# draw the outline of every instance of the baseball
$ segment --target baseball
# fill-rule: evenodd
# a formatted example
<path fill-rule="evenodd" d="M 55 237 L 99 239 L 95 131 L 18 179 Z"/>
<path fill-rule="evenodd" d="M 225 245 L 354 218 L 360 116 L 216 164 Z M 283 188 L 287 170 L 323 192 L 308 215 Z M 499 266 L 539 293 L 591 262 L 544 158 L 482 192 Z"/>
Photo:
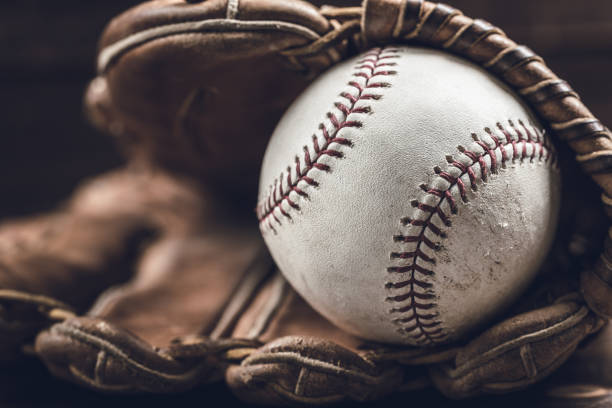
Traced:
<path fill-rule="evenodd" d="M 341 328 L 367 340 L 425 347 L 457 340 L 482 328 L 517 300 L 537 274 L 553 238 L 558 217 L 560 178 L 554 151 L 544 129 L 518 96 L 499 80 L 472 63 L 437 50 L 404 46 L 377 48 L 337 65 L 320 76 L 289 108 L 271 138 L 262 166 L 257 211 L 261 231 L 272 256 L 285 277 L 313 308 Z"/>

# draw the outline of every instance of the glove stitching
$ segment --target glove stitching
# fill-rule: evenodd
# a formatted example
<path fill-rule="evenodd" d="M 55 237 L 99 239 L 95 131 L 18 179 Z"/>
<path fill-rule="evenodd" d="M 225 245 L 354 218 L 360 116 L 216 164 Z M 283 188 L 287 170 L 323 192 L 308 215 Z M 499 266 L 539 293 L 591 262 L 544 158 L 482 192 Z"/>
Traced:
<path fill-rule="evenodd" d="M 311 41 L 317 40 L 322 36 L 305 26 L 288 22 L 271 20 L 254 21 L 234 20 L 224 18 L 198 21 L 190 21 L 157 26 L 134 33 L 119 40 L 103 48 L 98 55 L 97 70 L 100 75 L 104 74 L 112 64 L 125 54 L 137 47 L 145 45 L 157 40 L 175 36 L 190 35 L 197 33 L 203 34 L 224 31 L 230 32 L 271 31 L 283 32 L 298 35 Z"/>
<path fill-rule="evenodd" d="M 454 368 L 446 369 L 446 375 L 452 379 L 456 379 L 466 375 L 480 367 L 493 361 L 498 357 L 511 351 L 516 350 L 527 344 L 535 344 L 545 339 L 552 338 L 556 335 L 570 330 L 579 329 L 581 325 L 589 315 L 589 309 L 584 306 L 580 306 L 554 323 L 541 329 L 520 335 L 497 345 L 471 358 L 464 363 Z"/>
<path fill-rule="evenodd" d="M 341 366 L 341 361 L 337 362 L 334 361 L 330 362 L 315 358 L 301 355 L 299 352 L 289 351 L 275 351 L 262 354 L 255 354 L 248 357 L 240 364 L 244 367 L 250 367 L 268 364 L 286 364 L 290 366 L 295 366 L 315 372 L 340 377 L 349 378 L 354 381 L 367 385 L 377 385 L 383 383 L 387 380 L 383 375 L 369 374 L 362 368 L 349 366 L 345 367 Z M 362 362 L 367 364 L 374 368 L 374 364 L 362 358 Z"/>
<path fill-rule="evenodd" d="M 239 1 L 241 0 L 228 0 L 226 14 L 226 18 L 229 19 L 236 19 L 238 15 L 239 11 Z"/>
<path fill-rule="evenodd" d="M 183 371 L 179 371 L 182 367 L 180 363 L 159 353 L 154 353 L 160 358 L 177 365 L 177 372 L 163 371 L 155 368 L 149 363 L 145 361 L 138 361 L 130 356 L 129 351 L 119 347 L 111 342 L 102 338 L 95 334 L 87 332 L 76 327 L 60 323 L 51 328 L 52 334 L 67 337 L 74 342 L 83 344 L 95 349 L 99 352 L 104 351 L 106 359 L 111 356 L 125 367 L 135 371 L 141 376 L 147 376 L 149 381 L 157 381 L 161 380 L 167 383 L 181 383 L 193 380 L 201 370 L 201 366 L 190 367 Z M 94 372 L 94 377 L 90 383 L 98 388 L 107 387 L 103 384 L 99 384 L 95 382 L 96 378 Z M 72 370 L 77 367 L 70 365 Z"/>

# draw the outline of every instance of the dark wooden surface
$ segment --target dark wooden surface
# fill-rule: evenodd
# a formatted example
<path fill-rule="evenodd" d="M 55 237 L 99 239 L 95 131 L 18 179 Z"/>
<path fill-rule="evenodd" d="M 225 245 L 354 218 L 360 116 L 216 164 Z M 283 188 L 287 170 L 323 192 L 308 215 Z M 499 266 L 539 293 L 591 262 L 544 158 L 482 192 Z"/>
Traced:
<path fill-rule="evenodd" d="M 107 19 L 139 1 L 133 0 L 3 0 L 0 5 L 0 136 L 3 143 L 0 149 L 0 219 L 44 210 L 52 207 L 68 194 L 81 179 L 120 165 L 121 160 L 109 138 L 93 130 L 82 117 L 81 104 L 82 93 L 87 82 L 93 76 L 97 39 Z M 609 77 L 612 72 L 612 0 L 570 0 L 449 0 L 446 2 L 463 10 L 465 14 L 486 19 L 501 27 L 516 41 L 526 44 L 545 57 L 552 69 L 571 83 L 594 113 L 610 126 L 612 122 L 612 82 Z M 26 360 L 0 369 L 0 406 L 28 407 L 33 406 L 69 407 L 74 406 L 187 406 L 222 402 L 227 406 L 240 406 L 239 402 L 220 384 L 173 396 L 102 396 L 52 378 L 37 360 Z M 458 402 L 447 401 L 434 391 L 407 395 L 396 395 L 377 404 L 387 406 L 415 406 L 458 407 L 555 406 L 600 408 L 612 406 L 612 397 L 605 395 L 584 400 L 550 400 L 546 392 L 555 384 L 597 383 L 612 388 L 612 336 L 609 329 L 603 338 L 574 358 L 563 371 L 545 384 L 531 390 L 511 395 Z M 359 4 L 359 1 L 329 1 L 334 4 Z"/>

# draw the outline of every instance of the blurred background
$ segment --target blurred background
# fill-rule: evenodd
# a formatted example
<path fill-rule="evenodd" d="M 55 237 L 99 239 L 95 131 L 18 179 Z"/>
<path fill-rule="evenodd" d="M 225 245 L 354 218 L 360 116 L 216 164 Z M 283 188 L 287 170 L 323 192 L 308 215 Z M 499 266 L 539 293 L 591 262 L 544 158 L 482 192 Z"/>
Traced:
<path fill-rule="evenodd" d="M 98 37 L 110 18 L 140 1 L 134 0 L 1 0 L 0 5 L 0 85 L 0 192 L 0 220 L 42 211 L 56 206 L 85 178 L 120 165 L 123 161 L 115 150 L 111 139 L 90 127 L 82 114 L 82 95 L 88 81 L 93 78 Z M 549 66 L 561 77 L 569 81 L 580 94 L 588 107 L 609 127 L 612 123 L 612 36 L 612 0 L 513 0 L 448 0 L 447 3 L 462 10 L 466 15 L 485 19 L 500 27 L 514 40 L 527 45 L 545 58 Z M 196 398 L 202 403 L 212 395 L 225 397 L 226 391 L 218 389 L 216 394 L 200 391 L 178 397 L 118 399 L 98 396 L 51 379 L 37 362 L 28 362 L 0 371 L 0 406 L 65 406 L 85 402 L 100 406 L 119 401 L 157 406 L 188 403 Z M 531 398 L 526 395 L 493 400 L 498 406 L 516 405 L 517 401 Z M 314 1 L 334 5 L 359 5 L 360 1 L 331 1 Z M 402 400 L 387 400 L 385 405 L 395 405 Z M 480 406 L 476 401 L 464 406 Z M 442 401 L 431 395 L 434 400 L 440 405 Z"/>

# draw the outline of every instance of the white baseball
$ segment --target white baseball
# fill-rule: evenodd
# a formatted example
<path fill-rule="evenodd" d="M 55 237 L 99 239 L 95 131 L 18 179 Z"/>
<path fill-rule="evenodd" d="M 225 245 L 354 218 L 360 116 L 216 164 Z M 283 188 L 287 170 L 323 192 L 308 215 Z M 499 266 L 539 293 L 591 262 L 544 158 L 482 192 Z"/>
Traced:
<path fill-rule="evenodd" d="M 537 273 L 550 246 L 555 231 L 558 213 L 560 181 L 554 153 L 541 125 L 511 90 L 483 69 L 444 52 L 416 47 L 399 46 L 376 49 L 337 65 L 319 77 L 290 107 L 272 136 L 263 162 L 257 211 L 263 236 L 277 265 L 296 290 L 318 311 L 338 326 L 358 336 L 375 341 L 415 345 L 431 345 L 456 340 L 491 321 L 521 295 Z"/>

